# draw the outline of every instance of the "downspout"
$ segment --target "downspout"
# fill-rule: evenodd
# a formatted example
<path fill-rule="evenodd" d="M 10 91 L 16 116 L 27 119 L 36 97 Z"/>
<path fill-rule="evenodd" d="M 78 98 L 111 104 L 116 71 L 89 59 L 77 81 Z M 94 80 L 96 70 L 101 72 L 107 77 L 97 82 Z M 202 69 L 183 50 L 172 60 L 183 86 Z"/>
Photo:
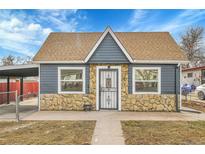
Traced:
<path fill-rule="evenodd" d="M 40 76 L 41 78 L 40 71 L 41 73 L 40 69 L 41 65 L 39 63 L 38 72 L 38 111 L 40 111 L 40 101 L 41 97 L 40 99 L 41 94 L 40 87 L 41 87 L 40 83 L 41 81 L 41 79 Z"/>
<path fill-rule="evenodd" d="M 176 111 L 179 112 L 180 112 L 181 100 L 181 89 L 180 92 L 180 101 L 178 97 L 179 89 L 178 88 L 182 89 L 180 87 L 180 76 L 178 75 L 180 75 L 179 71 L 180 67 L 180 63 L 179 62 L 175 70 L 175 86 L 176 100 Z"/>
<path fill-rule="evenodd" d="M 180 78 L 179 76 L 180 82 L 179 81 L 180 86 L 179 84 L 180 90 L 180 100 L 179 109 L 181 112 L 182 102 L 182 91 L 181 87 L 182 75 L 182 67 L 180 63 L 179 64 L 179 70 L 180 68 L 179 72 Z"/>

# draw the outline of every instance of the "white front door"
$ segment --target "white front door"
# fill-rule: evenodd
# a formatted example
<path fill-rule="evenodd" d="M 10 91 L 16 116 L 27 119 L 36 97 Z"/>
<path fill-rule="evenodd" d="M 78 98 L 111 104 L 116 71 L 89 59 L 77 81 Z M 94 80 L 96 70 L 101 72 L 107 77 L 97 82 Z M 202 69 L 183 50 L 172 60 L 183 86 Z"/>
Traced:
<path fill-rule="evenodd" d="M 112 109 L 117 110 L 118 108 L 118 70 L 116 69 L 101 69 L 103 70 L 99 70 L 99 96 L 100 106 L 99 104 L 100 109 Z"/>

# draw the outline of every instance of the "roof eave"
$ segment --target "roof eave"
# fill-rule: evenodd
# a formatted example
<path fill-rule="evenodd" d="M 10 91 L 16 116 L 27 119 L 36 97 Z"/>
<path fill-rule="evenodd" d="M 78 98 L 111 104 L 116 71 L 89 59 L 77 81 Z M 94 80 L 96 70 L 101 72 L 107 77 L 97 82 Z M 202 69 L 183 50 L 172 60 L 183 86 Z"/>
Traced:
<path fill-rule="evenodd" d="M 136 63 L 151 64 L 180 64 L 178 63 L 182 64 L 186 64 L 190 61 L 180 60 L 134 60 L 133 63 L 134 63 L 138 64 Z M 87 62 L 79 60 L 74 60 L 76 61 L 32 61 L 36 64 L 60 64 L 58 63 L 65 64 L 84 64 Z"/>
<path fill-rule="evenodd" d="M 33 68 L 37 68 L 40 66 L 37 64 L 20 64 L 16 65 L 12 65 L 0 66 L 0 70 L 6 70 L 19 69 Z"/>
<path fill-rule="evenodd" d="M 64 64 L 62 63 L 71 64 L 79 64 L 83 63 L 81 64 L 86 63 L 84 61 L 76 60 L 72 61 L 32 61 L 36 64 L 60 64 L 58 63 Z"/>

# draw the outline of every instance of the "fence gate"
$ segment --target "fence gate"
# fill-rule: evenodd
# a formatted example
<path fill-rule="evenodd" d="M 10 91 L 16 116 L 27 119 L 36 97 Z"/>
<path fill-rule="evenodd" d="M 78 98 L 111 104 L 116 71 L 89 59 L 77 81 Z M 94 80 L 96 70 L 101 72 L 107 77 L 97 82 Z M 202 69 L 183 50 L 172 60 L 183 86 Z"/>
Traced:
<path fill-rule="evenodd" d="M 99 91 L 100 109 L 114 109 L 114 110 L 118 109 L 118 70 L 116 69 L 103 69 L 99 71 Z"/>

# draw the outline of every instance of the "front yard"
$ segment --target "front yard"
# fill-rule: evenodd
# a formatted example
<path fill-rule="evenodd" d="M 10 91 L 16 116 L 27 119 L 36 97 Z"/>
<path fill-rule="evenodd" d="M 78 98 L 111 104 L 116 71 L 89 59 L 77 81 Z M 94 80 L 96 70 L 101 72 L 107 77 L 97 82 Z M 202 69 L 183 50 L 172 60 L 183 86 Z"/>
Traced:
<path fill-rule="evenodd" d="M 139 144 L 144 144 L 148 145 L 153 144 L 170 144 L 174 145 L 181 144 L 205 144 L 205 121 L 122 121 L 121 124 L 122 124 L 123 134 L 125 139 L 125 143 L 128 144 L 134 145 Z"/>
<path fill-rule="evenodd" d="M 95 126 L 95 121 L 24 121 L 19 123 L 13 122 L 0 122 L 0 144 L 91 144 L 91 141 L 93 133 Z"/>

